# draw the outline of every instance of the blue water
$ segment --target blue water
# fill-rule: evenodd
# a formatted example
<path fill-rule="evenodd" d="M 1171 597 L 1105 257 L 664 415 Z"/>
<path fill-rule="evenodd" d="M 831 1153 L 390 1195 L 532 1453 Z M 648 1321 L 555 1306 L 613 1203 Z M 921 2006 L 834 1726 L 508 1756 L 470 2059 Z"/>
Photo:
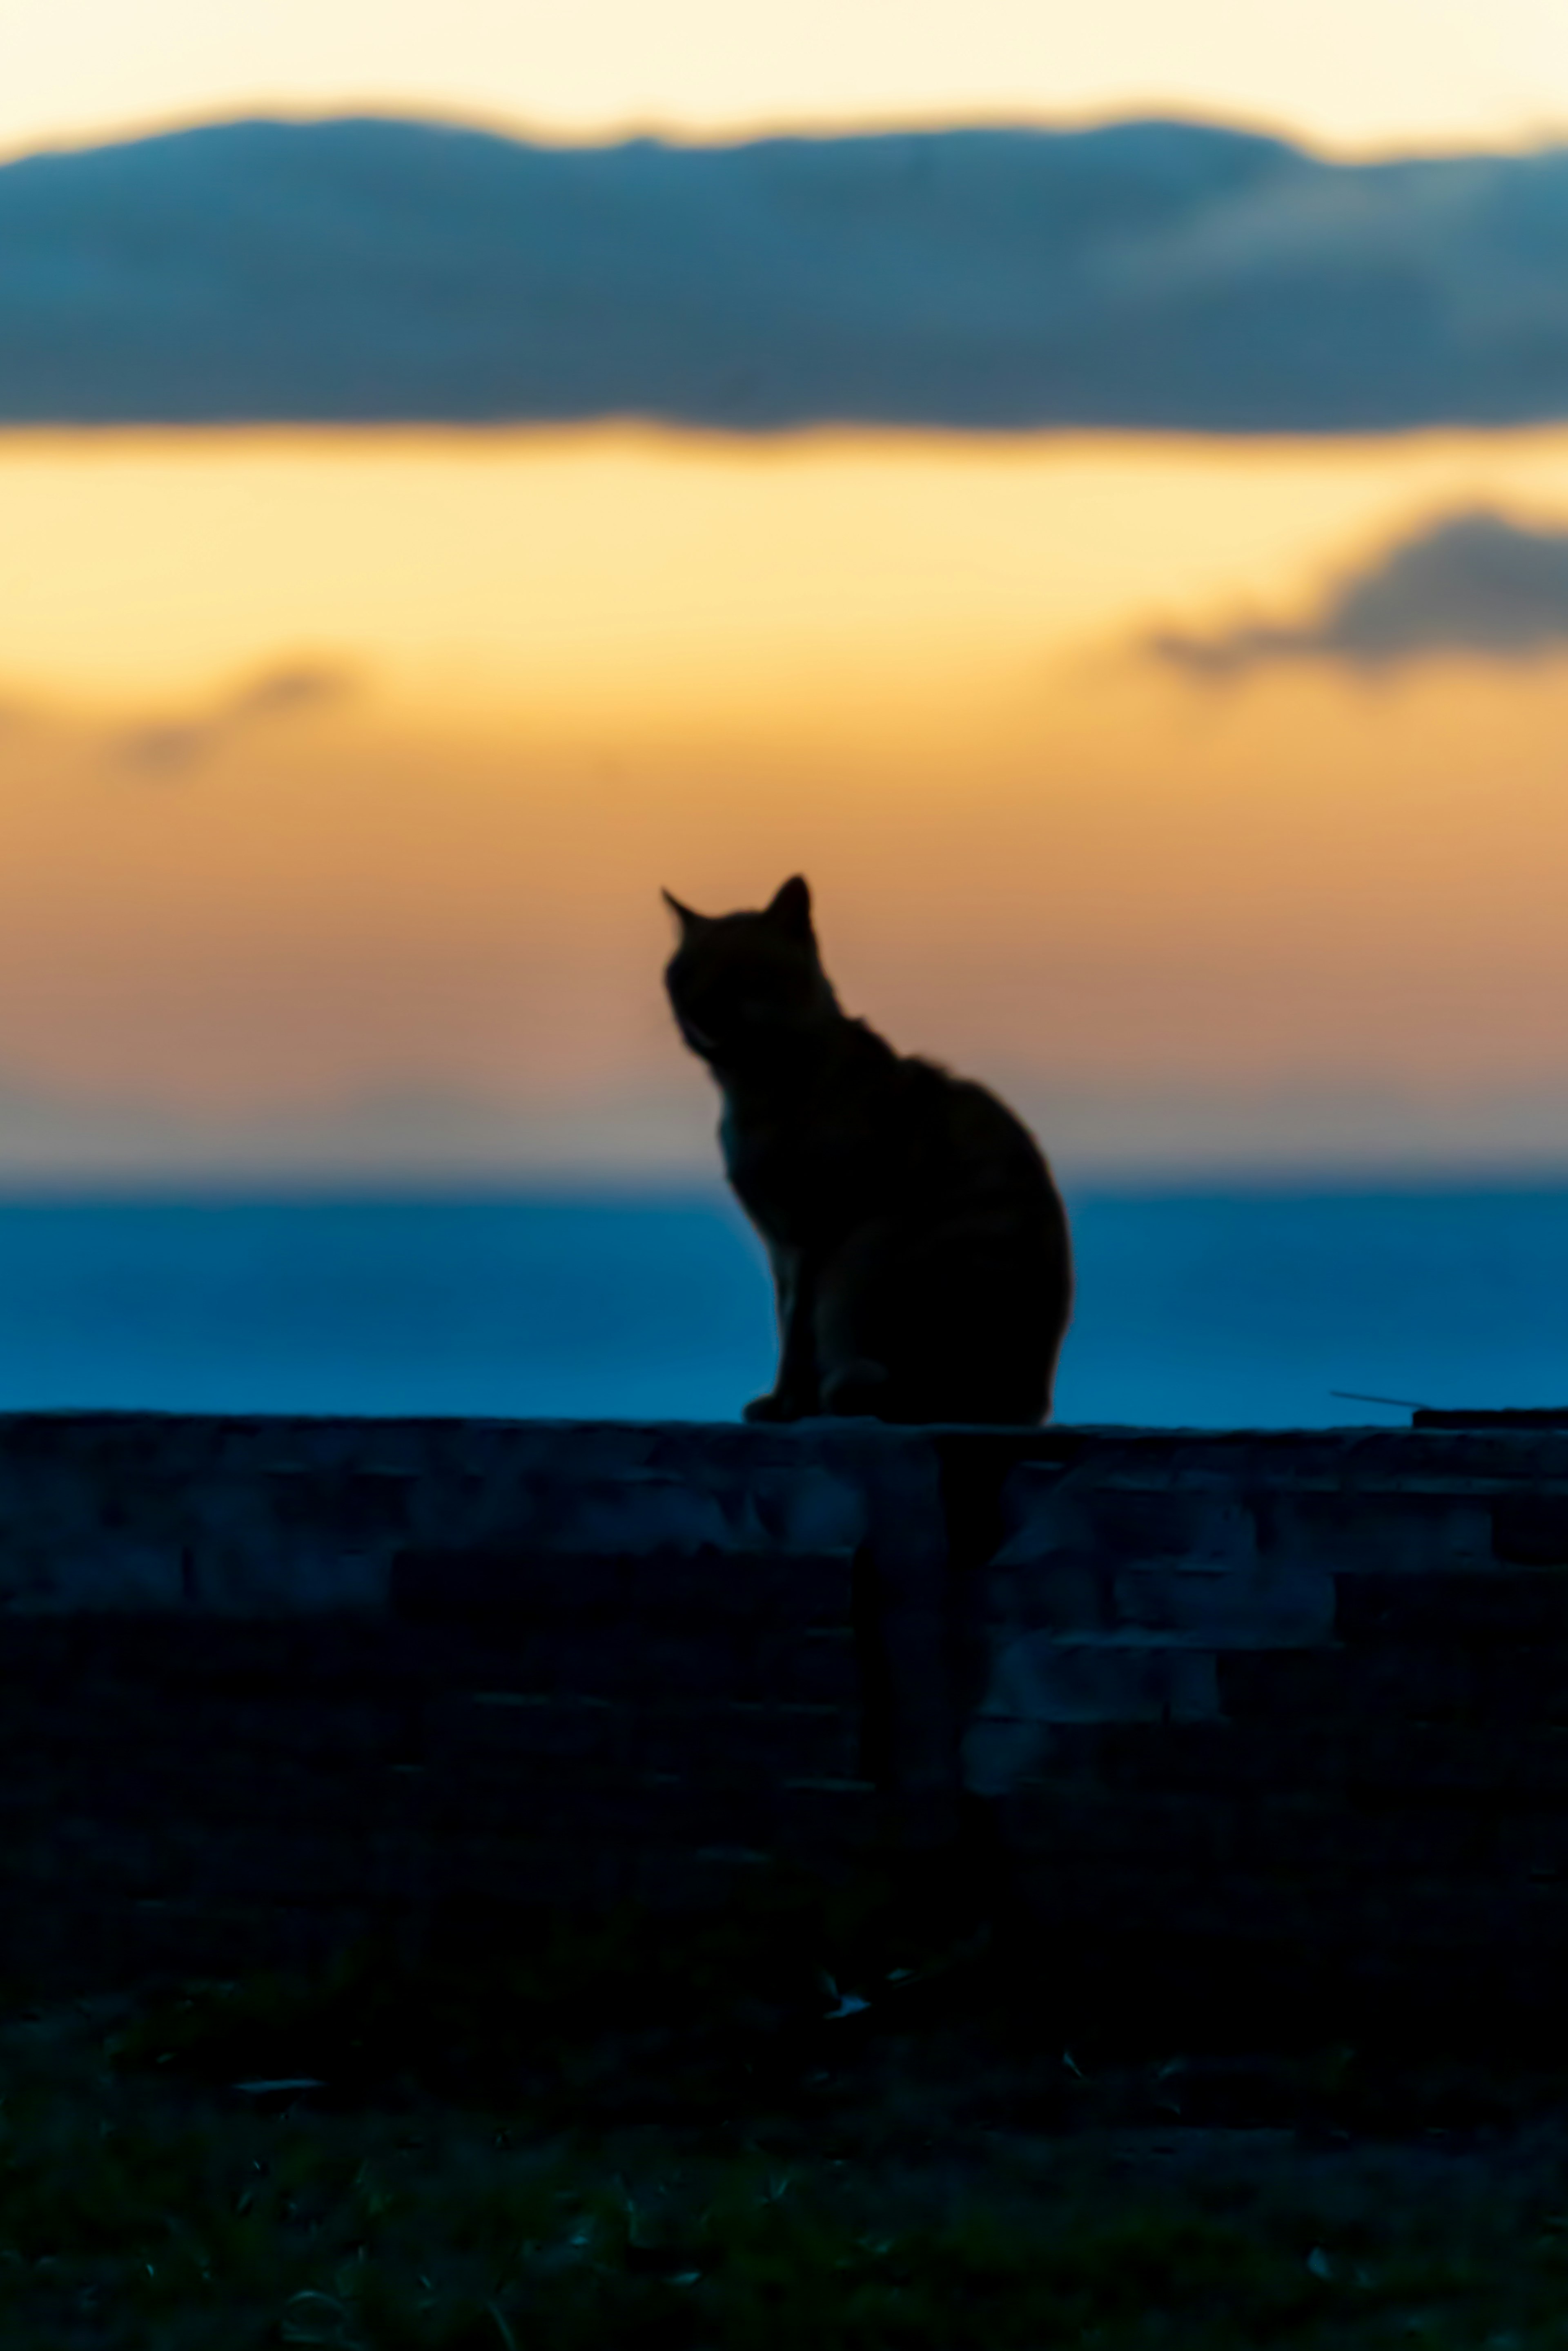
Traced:
<path fill-rule="evenodd" d="M 721 1194 L 685 1196 L 0 1200 L 0 1407 L 132 1406 L 214 1410 L 727 1417 L 771 1379 L 770 1290 L 756 1244 Z M 1336 1387 L 1465 1406 L 1568 1402 L 1568 1189 L 1088 1193 L 1071 1199 L 1081 1287 L 1058 1389 L 1060 1419 L 1256 1426 L 1402 1420 L 1399 1410 L 1335 1400 Z"/>

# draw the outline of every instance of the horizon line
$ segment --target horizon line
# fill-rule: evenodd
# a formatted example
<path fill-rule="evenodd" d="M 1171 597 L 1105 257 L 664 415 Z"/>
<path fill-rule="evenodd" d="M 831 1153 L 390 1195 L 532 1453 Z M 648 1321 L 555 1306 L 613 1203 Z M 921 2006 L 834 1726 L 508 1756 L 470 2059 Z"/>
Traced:
<path fill-rule="evenodd" d="M 26 1207 L 117 1206 L 461 1204 L 469 1202 L 564 1207 L 715 1202 L 738 1209 L 724 1176 L 685 1168 L 623 1170 L 323 1171 L 211 1168 L 204 1169 L 62 1171 L 56 1175 L 0 1171 L 0 1210 Z M 1074 1170 L 1052 1162 L 1062 1190 L 1078 1198 L 1162 1198 L 1506 1196 L 1568 1195 L 1568 1157 L 1546 1162 L 1368 1161 L 1325 1164 L 1251 1161 L 1140 1167 L 1111 1163 Z"/>

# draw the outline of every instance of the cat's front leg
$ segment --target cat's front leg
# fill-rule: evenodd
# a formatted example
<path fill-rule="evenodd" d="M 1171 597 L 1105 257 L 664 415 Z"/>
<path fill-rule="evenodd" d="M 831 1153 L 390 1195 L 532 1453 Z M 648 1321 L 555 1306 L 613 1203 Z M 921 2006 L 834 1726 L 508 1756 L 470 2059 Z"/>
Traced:
<path fill-rule="evenodd" d="M 814 1271 L 804 1250 L 769 1246 L 775 1282 L 780 1338 L 780 1364 L 773 1391 L 747 1404 L 742 1417 L 748 1422 L 781 1422 L 811 1416 L 820 1410 L 814 1325 Z"/>
<path fill-rule="evenodd" d="M 897 1284 L 899 1230 L 888 1221 L 871 1219 L 856 1228 L 821 1268 L 814 1286 L 813 1314 L 821 1410 L 825 1415 L 893 1419 L 901 1416 L 896 1385 L 887 1360 L 890 1336 L 887 1292 Z"/>

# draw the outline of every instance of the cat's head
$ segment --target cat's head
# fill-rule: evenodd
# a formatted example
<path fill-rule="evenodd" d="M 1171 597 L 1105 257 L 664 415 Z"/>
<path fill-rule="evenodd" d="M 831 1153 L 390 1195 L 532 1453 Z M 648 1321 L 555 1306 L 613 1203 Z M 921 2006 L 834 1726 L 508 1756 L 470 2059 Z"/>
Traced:
<path fill-rule="evenodd" d="M 665 892 L 665 900 L 680 925 L 680 941 L 664 974 L 666 987 L 681 1035 L 695 1052 L 721 1071 L 765 1062 L 837 1014 L 836 1000 L 821 962 L 812 925 L 809 884 L 798 875 L 784 883 L 766 908 L 716 916 L 698 914 Z"/>

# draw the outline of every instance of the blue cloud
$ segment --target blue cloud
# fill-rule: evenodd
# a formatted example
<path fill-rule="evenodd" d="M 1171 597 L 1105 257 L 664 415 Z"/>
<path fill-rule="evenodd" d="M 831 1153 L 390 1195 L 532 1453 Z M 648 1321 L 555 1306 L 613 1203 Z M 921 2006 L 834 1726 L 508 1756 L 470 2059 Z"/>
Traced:
<path fill-rule="evenodd" d="M 1164 631 L 1149 638 L 1145 650 L 1189 674 L 1222 678 L 1282 662 L 1325 658 L 1367 671 L 1385 670 L 1437 653 L 1463 653 L 1495 660 L 1523 660 L 1568 653 L 1568 528 L 1527 526 L 1493 511 L 1479 508 L 1436 518 L 1337 581 L 1314 615 L 1298 625 L 1250 622 L 1207 633 Z"/>
<path fill-rule="evenodd" d="M 279 666 L 251 680 L 214 705 L 200 713 L 141 724 L 112 737 L 109 747 L 112 758 L 125 766 L 164 776 L 193 769 L 226 743 L 260 722 L 317 709 L 340 701 L 355 691 L 360 680 L 348 665 L 320 662 L 299 662 Z"/>
<path fill-rule="evenodd" d="M 653 141 L 558 150 L 410 120 L 241 121 L 89 151 L 34 155 L 0 169 L 0 422 L 443 420 L 464 423 L 634 415 L 740 430 L 839 420 L 980 430 L 1084 425 L 1236 432 L 1346 432 L 1568 415 L 1568 151 L 1343 166 L 1270 140 L 1199 125 L 1140 121 L 1086 131 L 971 130 L 679 147 Z"/>

